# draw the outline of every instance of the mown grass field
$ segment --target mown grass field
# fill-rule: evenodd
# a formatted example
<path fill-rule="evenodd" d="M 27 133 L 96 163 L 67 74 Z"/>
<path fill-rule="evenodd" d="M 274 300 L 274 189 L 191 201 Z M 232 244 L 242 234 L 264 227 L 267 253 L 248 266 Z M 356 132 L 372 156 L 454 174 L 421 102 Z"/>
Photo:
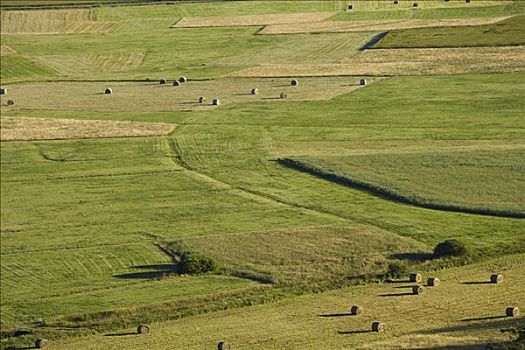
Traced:
<path fill-rule="evenodd" d="M 114 348 L 163 349 L 174 345 L 191 348 L 213 347 L 223 338 L 240 348 L 443 348 L 456 344 L 474 348 L 510 339 L 498 331 L 524 319 L 461 321 L 467 318 L 498 316 L 510 302 L 524 308 L 521 296 L 525 226 L 522 218 L 490 215 L 491 210 L 523 213 L 525 60 L 524 47 L 509 41 L 509 36 L 520 35 L 523 5 L 516 1 L 472 1 L 469 5 L 459 1 L 425 1 L 417 11 L 410 8 L 412 1 L 403 1 L 394 9 L 390 1 L 355 1 L 355 11 L 346 13 L 346 1 L 251 1 L 33 11 L 2 11 L 2 85 L 9 93 L 1 98 L 1 347 L 28 347 L 40 336 L 51 340 L 53 348 Z M 453 209 L 438 210 L 393 200 L 283 165 L 281 159 L 295 159 L 343 176 L 428 202 L 485 210 L 485 216 Z M 398 291 L 399 284 L 371 283 L 412 269 L 439 275 L 445 285 L 418 297 L 377 297 Z M 412 31 L 456 33 L 444 48 L 390 49 L 388 34 L 371 49 L 363 49 L 379 32 L 377 20 L 410 48 Z M 359 320 L 318 315 L 343 312 L 355 300 L 376 308 L 388 323 L 395 323 L 402 312 L 407 318 L 384 334 L 361 333 L 376 316 L 369 313 Z M 180 275 L 178 246 L 214 260 L 220 267 L 212 273 Z M 304 31 L 306 18 L 317 27 L 365 25 L 360 31 L 260 35 L 281 21 L 293 31 Z M 459 239 L 469 248 L 471 256 L 449 260 L 432 257 L 433 246 L 447 239 Z M 504 30 L 492 32 L 488 48 L 478 32 L 498 17 L 505 17 Z M 102 335 L 126 333 L 140 323 L 154 323 L 153 333 L 147 337 Z M 505 285 L 461 284 L 484 279 L 497 270 L 505 275 Z M 395 30 L 395 19 L 424 26 L 439 24 L 444 28 Z M 174 88 L 172 81 L 185 75 L 190 81 Z M 220 106 L 211 106 L 212 97 L 221 99 Z M 114 90 L 111 96 L 102 93 L 107 86 Z M 195 24 L 190 29 L 175 24 Z"/>

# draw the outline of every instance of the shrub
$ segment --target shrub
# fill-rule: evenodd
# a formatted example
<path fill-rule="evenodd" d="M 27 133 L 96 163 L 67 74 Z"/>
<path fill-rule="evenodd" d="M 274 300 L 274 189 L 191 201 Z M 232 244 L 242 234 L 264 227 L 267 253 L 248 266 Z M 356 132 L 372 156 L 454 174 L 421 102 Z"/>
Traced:
<path fill-rule="evenodd" d="M 434 255 L 437 257 L 447 257 L 451 256 L 458 257 L 470 255 L 467 247 L 464 243 L 454 239 L 450 239 L 452 240 L 447 240 L 436 245 L 434 249 Z"/>
<path fill-rule="evenodd" d="M 216 271 L 219 267 L 217 263 L 211 258 L 191 252 L 185 252 L 181 257 L 179 265 L 181 273 L 190 274 L 202 273 Z"/>
<path fill-rule="evenodd" d="M 388 266 L 388 270 L 387 274 L 392 277 L 395 278 L 399 278 L 404 275 L 405 275 L 407 271 L 409 266 L 408 265 L 405 261 L 392 261 Z"/>

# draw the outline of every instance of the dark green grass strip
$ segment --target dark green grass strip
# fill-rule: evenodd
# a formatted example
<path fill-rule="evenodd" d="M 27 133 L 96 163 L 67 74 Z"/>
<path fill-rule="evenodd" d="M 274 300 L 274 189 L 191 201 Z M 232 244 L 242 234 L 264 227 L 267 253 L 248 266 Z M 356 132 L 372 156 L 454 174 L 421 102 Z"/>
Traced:
<path fill-rule="evenodd" d="M 525 218 L 525 213 L 507 210 L 499 210 L 483 208 L 471 208 L 449 204 L 436 202 L 428 202 L 416 197 L 410 197 L 395 193 L 386 188 L 382 187 L 357 179 L 350 178 L 331 172 L 309 163 L 289 158 L 277 159 L 278 163 L 288 168 L 303 172 L 322 179 L 341 185 L 369 193 L 375 196 L 388 200 L 420 207 L 430 209 L 455 212 L 470 214 L 511 218 Z"/>

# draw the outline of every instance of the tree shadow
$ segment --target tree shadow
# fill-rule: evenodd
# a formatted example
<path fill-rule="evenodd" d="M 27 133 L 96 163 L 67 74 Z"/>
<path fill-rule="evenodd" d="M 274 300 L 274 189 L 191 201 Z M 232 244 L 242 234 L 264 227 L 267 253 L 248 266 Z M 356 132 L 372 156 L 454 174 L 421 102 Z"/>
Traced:
<path fill-rule="evenodd" d="M 122 274 L 114 275 L 113 277 L 121 279 L 157 279 L 169 274 L 178 274 L 180 271 L 178 264 L 155 264 L 151 265 L 141 265 L 130 267 L 136 269 L 143 269 L 154 270 L 152 271 L 143 271 L 139 272 Z"/>
<path fill-rule="evenodd" d="M 127 332 L 123 333 L 114 333 L 106 334 L 103 336 L 110 337 L 127 336 L 133 335 L 137 335 L 139 333 L 135 332 Z"/>
<path fill-rule="evenodd" d="M 411 293 L 393 293 L 385 294 L 381 294 L 378 296 L 385 297 L 396 297 L 405 296 L 414 295 L 414 294 L 410 292 Z"/>
<path fill-rule="evenodd" d="M 371 48 L 382 39 L 389 33 L 389 31 L 385 31 L 378 34 L 371 38 L 369 41 L 359 48 L 360 52 L 361 51 Z"/>
<path fill-rule="evenodd" d="M 467 282 L 463 282 L 462 284 L 469 285 L 477 285 L 492 284 L 492 282 L 488 281 L 471 281 Z"/>
<path fill-rule="evenodd" d="M 411 253 L 399 253 L 390 255 L 389 258 L 393 259 L 402 260 L 406 260 L 414 262 L 421 262 L 429 260 L 431 260 L 435 257 L 432 253 L 424 252 L 415 252 Z"/>
<path fill-rule="evenodd" d="M 354 316 L 353 314 L 349 313 L 339 313 L 337 314 L 323 314 L 319 315 L 319 317 L 323 317 L 327 318 L 334 317 L 341 317 Z"/>
<path fill-rule="evenodd" d="M 336 333 L 344 335 L 345 334 L 358 334 L 367 333 L 371 333 L 374 331 L 370 330 L 355 330 L 351 331 L 339 331 Z"/>
<path fill-rule="evenodd" d="M 481 321 L 486 320 L 490 320 L 507 318 L 508 316 L 501 315 L 499 316 L 490 316 L 475 318 L 471 318 L 463 319 L 460 321 L 464 322 Z"/>
<path fill-rule="evenodd" d="M 434 334 L 443 333 L 458 332 L 478 330 L 496 329 L 511 328 L 521 324 L 522 326 L 525 322 L 525 318 L 523 317 L 518 318 L 514 317 L 499 317 L 492 319 L 488 319 L 488 322 L 480 322 L 468 323 L 449 327 L 445 327 L 418 331 L 412 333 L 417 334 Z"/>

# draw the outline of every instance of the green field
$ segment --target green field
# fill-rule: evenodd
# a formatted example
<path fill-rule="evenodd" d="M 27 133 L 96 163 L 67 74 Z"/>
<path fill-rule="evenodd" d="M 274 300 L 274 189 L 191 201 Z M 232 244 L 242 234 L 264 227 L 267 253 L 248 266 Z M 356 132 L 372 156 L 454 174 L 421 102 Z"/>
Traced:
<path fill-rule="evenodd" d="M 57 10 L 1 11 L 2 84 L 9 92 L 0 98 L 3 135 L 1 151 L 1 348 L 32 346 L 38 336 L 51 340 L 53 348 L 113 349 L 211 348 L 224 338 L 236 348 L 419 348 L 442 349 L 455 345 L 482 349 L 486 343 L 512 339 L 498 331 L 523 322 L 523 318 L 464 320 L 468 318 L 496 317 L 510 305 L 525 307 L 521 294 L 525 247 L 525 203 L 523 199 L 525 170 L 525 58 L 522 39 L 523 5 L 518 1 L 425 1 L 415 10 L 404 0 L 394 9 L 391 1 L 355 1 L 353 12 L 345 12 L 346 1 L 265 1 L 198 3 Z M 377 295 L 404 291 L 385 280 L 412 271 L 438 275 L 445 284 L 419 297 L 388 298 Z M 459 239 L 469 250 L 469 256 L 441 260 L 431 255 L 435 245 L 447 239 Z M 181 273 L 183 254 L 193 254 L 217 263 L 218 269 L 205 273 Z M 362 21 L 366 29 L 347 32 L 297 32 L 319 13 L 318 28 L 336 28 L 341 24 Z M 321 314 L 342 313 L 356 301 L 372 311 L 356 321 Z M 365 334 L 373 318 L 393 324 L 385 334 Z M 462 284 L 486 279 L 493 272 L 504 273 L 505 285 Z M 368 51 L 361 48 L 380 33 L 377 21 L 393 30 Z M 140 323 L 153 323 L 153 333 L 145 338 L 127 334 Z M 221 26 L 173 27 L 183 17 L 187 23 L 221 23 Z M 495 24 L 473 25 L 468 22 L 503 17 L 511 17 Z M 272 26 L 284 26 L 283 34 L 264 35 Z M 175 87 L 171 83 L 183 75 L 190 80 Z M 151 133 L 152 122 L 164 123 Z M 401 21 L 411 29 L 396 29 Z M 287 74 L 292 67 L 302 74 Z M 421 28 L 437 22 L 441 27 Z M 210 102 L 219 97 L 219 107 Z M 102 93 L 111 86 L 112 95 Z"/>

